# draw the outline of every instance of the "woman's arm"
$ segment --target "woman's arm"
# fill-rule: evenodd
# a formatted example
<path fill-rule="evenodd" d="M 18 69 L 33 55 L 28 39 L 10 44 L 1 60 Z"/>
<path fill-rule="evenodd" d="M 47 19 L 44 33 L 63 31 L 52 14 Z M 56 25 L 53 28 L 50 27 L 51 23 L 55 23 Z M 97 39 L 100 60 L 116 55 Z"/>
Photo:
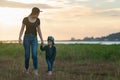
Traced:
<path fill-rule="evenodd" d="M 41 30 L 40 25 L 37 27 L 37 31 L 41 40 L 41 44 L 44 44 L 42 34 Z"/>
<path fill-rule="evenodd" d="M 25 23 L 24 25 L 23 23 L 19 34 L 19 44 L 22 44 L 22 39 L 21 38 L 25 27 Z"/>

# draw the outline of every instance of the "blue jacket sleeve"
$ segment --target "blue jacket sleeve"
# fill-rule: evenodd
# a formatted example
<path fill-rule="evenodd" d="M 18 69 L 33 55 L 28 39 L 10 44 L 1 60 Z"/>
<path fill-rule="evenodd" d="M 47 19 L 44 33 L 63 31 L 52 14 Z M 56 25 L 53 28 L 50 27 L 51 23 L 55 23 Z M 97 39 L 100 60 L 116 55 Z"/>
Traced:
<path fill-rule="evenodd" d="M 53 52 L 53 62 L 55 60 L 56 54 L 56 47 L 54 47 Z"/>
<path fill-rule="evenodd" d="M 46 50 L 46 46 L 43 47 L 41 44 L 40 48 L 43 52 L 44 51 Z"/>

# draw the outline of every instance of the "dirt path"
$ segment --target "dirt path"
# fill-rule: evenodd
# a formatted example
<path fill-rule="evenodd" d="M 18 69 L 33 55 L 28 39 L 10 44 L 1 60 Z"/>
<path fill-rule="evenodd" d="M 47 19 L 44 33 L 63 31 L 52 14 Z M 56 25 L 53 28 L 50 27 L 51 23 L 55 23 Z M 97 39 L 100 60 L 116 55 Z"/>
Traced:
<path fill-rule="evenodd" d="M 45 60 L 43 56 L 39 57 L 39 76 L 37 77 L 33 75 L 32 59 L 31 61 L 30 59 L 30 73 L 29 75 L 24 73 L 24 58 L 22 57 L 18 57 L 14 59 L 10 59 L 0 60 L 0 80 L 116 80 L 120 79 L 118 76 L 119 74 L 118 75 L 118 70 L 117 66 L 113 63 L 104 62 L 98 63 L 87 63 L 83 64 L 77 63 L 70 61 L 68 61 L 57 59 L 56 60 L 53 72 L 53 75 L 51 76 L 47 76 L 46 72 L 47 68 L 47 66 Z"/>

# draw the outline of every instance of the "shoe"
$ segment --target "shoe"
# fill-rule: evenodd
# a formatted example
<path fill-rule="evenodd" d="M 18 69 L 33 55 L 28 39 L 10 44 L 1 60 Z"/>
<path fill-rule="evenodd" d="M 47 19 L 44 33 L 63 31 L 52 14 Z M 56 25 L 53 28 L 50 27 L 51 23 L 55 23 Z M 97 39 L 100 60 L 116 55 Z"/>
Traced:
<path fill-rule="evenodd" d="M 27 74 L 29 74 L 29 69 L 26 69 L 25 72 Z"/>
<path fill-rule="evenodd" d="M 37 76 L 39 76 L 38 71 L 39 70 L 34 70 L 34 74 Z"/>
<path fill-rule="evenodd" d="M 48 76 L 51 76 L 52 75 L 52 71 L 48 71 Z"/>

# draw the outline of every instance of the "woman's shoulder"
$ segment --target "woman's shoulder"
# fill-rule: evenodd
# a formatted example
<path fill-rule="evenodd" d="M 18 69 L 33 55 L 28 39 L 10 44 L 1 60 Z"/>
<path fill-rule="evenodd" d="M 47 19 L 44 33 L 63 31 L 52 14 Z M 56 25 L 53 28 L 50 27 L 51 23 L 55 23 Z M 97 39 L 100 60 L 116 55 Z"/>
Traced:
<path fill-rule="evenodd" d="M 40 18 L 37 18 L 37 20 L 40 20 Z"/>
<path fill-rule="evenodd" d="M 37 21 L 40 22 L 40 20 L 41 19 L 37 18 Z"/>
<path fill-rule="evenodd" d="M 27 20 L 28 18 L 29 17 L 24 17 L 23 20 Z"/>
<path fill-rule="evenodd" d="M 28 19 L 28 17 L 24 17 L 23 20 L 23 21 L 27 21 Z"/>
<path fill-rule="evenodd" d="M 38 24 L 39 26 L 40 24 L 40 19 L 38 17 L 36 21 Z"/>
<path fill-rule="evenodd" d="M 26 24 L 28 21 L 28 17 L 24 17 L 23 20 L 23 24 Z"/>

